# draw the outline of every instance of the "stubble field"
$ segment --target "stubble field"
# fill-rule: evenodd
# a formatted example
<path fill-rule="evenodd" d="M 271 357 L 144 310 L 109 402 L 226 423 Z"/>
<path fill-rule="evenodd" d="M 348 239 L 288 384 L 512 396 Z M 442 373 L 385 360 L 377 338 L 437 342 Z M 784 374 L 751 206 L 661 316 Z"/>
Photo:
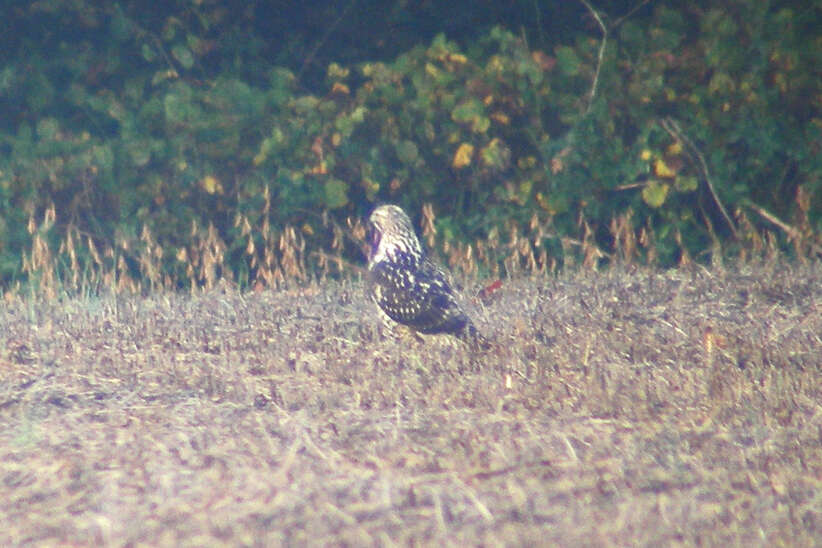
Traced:
<path fill-rule="evenodd" d="M 340 282 L 293 290 L 241 293 L 229 288 L 191 295 L 116 296 L 55 300 L 11 299 L 0 308 L 0 545 L 144 545 L 161 546 L 250 545 L 649 545 L 812 546 L 822 538 L 822 265 L 769 264 L 732 269 L 574 273 L 552 278 L 506 280 L 488 304 L 471 304 L 479 326 L 497 346 L 478 356 L 446 338 L 385 337 L 359 282 Z"/>

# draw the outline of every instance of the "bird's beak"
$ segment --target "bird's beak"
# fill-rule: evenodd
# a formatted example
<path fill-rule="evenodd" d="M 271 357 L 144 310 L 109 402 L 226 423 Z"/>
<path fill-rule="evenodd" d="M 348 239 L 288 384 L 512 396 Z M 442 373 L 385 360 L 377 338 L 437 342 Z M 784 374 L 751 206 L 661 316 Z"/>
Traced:
<path fill-rule="evenodd" d="M 370 246 L 369 253 L 369 259 L 373 257 L 376 253 L 381 239 L 381 233 L 374 224 L 369 224 L 367 238 Z"/>

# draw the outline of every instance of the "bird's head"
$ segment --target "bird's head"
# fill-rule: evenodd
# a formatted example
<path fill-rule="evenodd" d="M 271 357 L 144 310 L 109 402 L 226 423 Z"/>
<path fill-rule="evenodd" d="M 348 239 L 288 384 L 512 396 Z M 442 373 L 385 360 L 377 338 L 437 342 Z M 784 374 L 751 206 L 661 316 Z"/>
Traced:
<path fill-rule="evenodd" d="M 411 221 L 407 214 L 399 207 L 395 205 L 383 205 L 376 208 L 371 214 L 368 221 L 369 261 L 369 266 L 386 259 L 396 259 L 397 255 L 402 253 L 413 259 L 422 259 L 424 252 L 415 232 Z"/>

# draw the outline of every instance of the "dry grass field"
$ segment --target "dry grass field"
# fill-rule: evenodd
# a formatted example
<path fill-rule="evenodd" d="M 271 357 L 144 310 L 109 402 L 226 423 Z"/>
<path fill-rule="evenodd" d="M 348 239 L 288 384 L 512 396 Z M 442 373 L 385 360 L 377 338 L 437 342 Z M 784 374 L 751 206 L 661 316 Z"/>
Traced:
<path fill-rule="evenodd" d="M 88 545 L 167 546 L 245 545 L 640 545 L 813 546 L 822 540 L 822 265 L 783 264 L 658 272 L 640 269 L 507 280 L 487 304 L 472 303 L 478 324 L 498 345 L 486 354 L 473 356 L 448 338 L 385 337 L 357 282 L 243 294 L 226 287 L 195 295 L 165 294 L 48 300 L 10 298 L 0 310 L 0 546 Z"/>

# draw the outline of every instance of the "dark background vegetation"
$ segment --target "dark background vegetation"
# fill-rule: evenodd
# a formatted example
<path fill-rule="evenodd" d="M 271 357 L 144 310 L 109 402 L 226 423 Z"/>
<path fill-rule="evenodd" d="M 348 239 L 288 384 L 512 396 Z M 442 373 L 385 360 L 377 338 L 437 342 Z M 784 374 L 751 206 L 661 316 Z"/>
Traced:
<path fill-rule="evenodd" d="M 276 284 L 289 277 L 289 253 L 298 249 L 301 277 L 311 276 L 334 255 L 338 269 L 362 260 L 347 221 L 362 218 L 377 201 L 400 202 L 420 221 L 423 204 L 432 204 L 430 244 L 445 254 L 475 252 L 489 241 L 515 247 L 511 232 L 527 230 L 536 268 L 551 269 L 577 259 L 597 264 L 621 256 L 666 266 L 728 254 L 748 257 L 770 246 L 801 257 L 820 254 L 822 55 L 822 10 L 817 3 L 760 0 L 563 2 L 315 2 L 310 9 L 292 2 L 179 1 L 175 2 L 46 0 L 5 4 L 0 52 L 0 280 L 4 286 L 55 279 L 70 287 L 75 279 L 96 280 L 108 272 L 131 287 L 201 285 L 223 275 L 244 284 Z M 490 250 L 478 265 L 481 272 L 495 273 L 504 267 L 504 255 Z"/>

